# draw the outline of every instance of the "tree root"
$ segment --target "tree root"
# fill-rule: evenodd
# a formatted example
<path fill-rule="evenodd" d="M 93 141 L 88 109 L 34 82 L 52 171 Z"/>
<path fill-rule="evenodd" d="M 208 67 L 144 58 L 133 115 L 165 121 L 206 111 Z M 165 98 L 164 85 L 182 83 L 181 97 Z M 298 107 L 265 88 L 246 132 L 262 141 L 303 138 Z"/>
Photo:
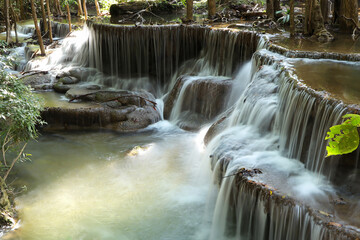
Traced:
<path fill-rule="evenodd" d="M 351 22 L 354 26 L 355 27 L 352 34 L 352 39 L 355 41 L 359 38 L 360 34 L 360 28 L 357 23 L 356 23 L 354 19 L 346 17 L 343 15 L 339 16 L 343 18 L 346 20 Z"/>
<path fill-rule="evenodd" d="M 140 21 L 140 23 L 141 25 L 145 23 L 146 21 L 146 20 L 142 15 L 142 14 L 147 13 L 149 13 L 157 18 L 158 18 L 162 21 L 165 22 L 165 19 L 155 14 L 148 9 L 152 6 L 147 7 L 149 8 L 143 9 L 131 15 L 127 18 L 120 20 L 119 19 L 119 23 L 123 23 L 130 20 L 131 21 L 136 21 L 138 18 Z"/>

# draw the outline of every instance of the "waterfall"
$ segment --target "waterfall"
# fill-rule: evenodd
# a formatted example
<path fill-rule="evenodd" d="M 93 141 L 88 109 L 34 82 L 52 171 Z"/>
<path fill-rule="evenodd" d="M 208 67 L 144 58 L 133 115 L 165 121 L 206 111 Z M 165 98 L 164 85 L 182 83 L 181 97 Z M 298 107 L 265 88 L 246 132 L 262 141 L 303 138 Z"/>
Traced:
<path fill-rule="evenodd" d="M 90 32 L 88 44 L 86 50 L 82 50 L 86 57 L 88 66 L 96 69 L 105 74 L 118 77 L 120 82 L 129 79 L 147 79 L 159 86 L 168 83 L 171 77 L 183 62 L 198 55 L 204 43 L 204 32 L 206 28 L 198 26 L 190 27 L 185 27 L 176 25 L 172 26 L 107 26 L 88 23 Z M 116 86 L 116 84 L 103 82 L 106 85 Z"/>
<path fill-rule="evenodd" d="M 170 116 L 166 115 L 169 119 L 179 126 L 183 126 L 187 124 L 196 124 L 200 126 L 209 122 L 222 112 L 227 102 L 227 96 L 230 91 L 232 83 L 232 79 L 225 77 L 199 76 L 184 76 L 178 80 L 177 87 L 169 93 L 170 97 L 177 96 L 173 103 L 170 107 L 167 100 L 167 111 L 171 110 Z"/>
<path fill-rule="evenodd" d="M 209 238 L 214 239 L 342 239 L 342 235 L 330 230 L 313 209 L 329 209 L 329 199 L 337 197 L 333 185 L 329 182 L 337 171 L 337 162 L 325 158 L 325 135 L 330 126 L 338 123 L 347 109 L 341 102 L 327 98 L 324 94 L 310 89 L 301 83 L 294 74 L 285 57 L 263 49 L 267 44 L 263 38 L 259 41 L 257 33 L 247 31 L 232 31 L 228 29 L 212 29 L 208 27 L 175 25 L 159 26 L 108 26 L 88 22 L 83 31 L 62 42 L 62 48 L 46 59 L 48 68 L 60 72 L 66 71 L 78 73 L 82 81 L 94 82 L 110 88 L 133 89 L 143 88 L 160 96 L 167 91 L 167 96 L 157 102 L 158 111 L 164 114 L 162 118 L 169 119 L 183 128 L 193 130 L 210 123 L 217 117 L 220 127 L 207 147 L 206 155 L 211 157 L 214 181 L 219 187 L 214 214 L 207 214 L 212 216 L 212 228 Z M 41 65 L 35 62 L 29 68 Z M 260 49 L 254 54 L 256 48 Z"/>
<path fill-rule="evenodd" d="M 318 99 L 310 94 L 304 89 L 297 89 L 294 82 L 283 76 L 281 84 L 280 97 L 281 101 L 279 106 L 280 110 L 276 120 L 276 124 L 281 136 L 280 146 L 282 151 L 289 157 L 304 161 L 307 169 L 319 173 L 324 173 L 324 164 L 326 153 L 326 145 L 327 143 L 324 139 L 329 128 L 334 125 L 339 123 L 346 110 L 342 103 L 338 102 L 334 102 L 328 99 Z"/>
<path fill-rule="evenodd" d="M 335 192 L 328 180 L 336 170 L 336 165 L 325 163 L 326 145 L 325 137 L 329 127 L 339 122 L 346 109 L 341 102 L 325 98 L 314 91 L 300 84 L 290 68 L 276 60 L 276 56 L 266 51 L 262 51 L 254 56 L 252 65 L 256 66 L 257 72 L 250 73 L 250 80 L 235 104 L 234 109 L 226 118 L 223 130 L 209 143 L 207 151 L 211 157 L 214 181 L 220 184 L 220 189 L 215 208 L 210 239 L 221 239 L 223 235 L 228 239 L 348 239 L 345 235 L 337 234 L 323 227 L 321 218 L 313 214 L 312 209 L 326 208 Z M 258 168 L 262 173 L 256 173 Z M 286 198 L 291 195 L 291 201 Z M 263 181 L 267 186 L 261 185 Z M 249 64 L 246 69 L 251 69 Z M 240 171 L 241 175 L 235 174 Z"/>
<path fill-rule="evenodd" d="M 98 70 L 96 74 L 92 74 L 83 81 L 91 81 L 105 86 L 126 89 L 146 89 L 156 93 L 160 96 L 174 85 L 177 78 L 182 75 L 204 75 L 226 76 L 230 77 L 242 62 L 250 58 L 257 45 L 257 34 L 253 32 L 243 32 L 226 29 L 212 29 L 202 26 L 167 25 L 163 26 L 126 26 L 104 25 L 88 22 L 82 31 L 74 34 L 74 38 L 65 39 L 62 43 L 63 47 L 46 60 L 48 68 L 66 71 L 66 68 L 85 67 Z M 34 62 L 27 66 L 27 70 L 37 68 L 42 64 Z M 154 90 L 153 86 L 160 88 Z"/>

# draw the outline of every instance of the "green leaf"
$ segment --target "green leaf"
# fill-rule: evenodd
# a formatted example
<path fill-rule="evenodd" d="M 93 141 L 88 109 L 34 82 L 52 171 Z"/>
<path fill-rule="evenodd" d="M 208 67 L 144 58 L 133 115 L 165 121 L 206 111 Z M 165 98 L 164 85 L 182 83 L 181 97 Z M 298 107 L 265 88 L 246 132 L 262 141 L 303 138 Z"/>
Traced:
<path fill-rule="evenodd" d="M 343 116 L 343 120 L 344 118 L 345 120 L 343 124 L 348 124 L 356 127 L 360 127 L 360 115 L 354 114 L 347 114 Z"/>
<path fill-rule="evenodd" d="M 328 153 L 327 156 L 338 155 L 340 155 L 350 153 L 357 149 L 359 145 L 359 135 L 357 129 L 357 127 L 350 124 L 342 123 L 344 124 L 332 126 L 326 136 L 325 140 L 329 140 L 328 146 L 326 148 Z"/>

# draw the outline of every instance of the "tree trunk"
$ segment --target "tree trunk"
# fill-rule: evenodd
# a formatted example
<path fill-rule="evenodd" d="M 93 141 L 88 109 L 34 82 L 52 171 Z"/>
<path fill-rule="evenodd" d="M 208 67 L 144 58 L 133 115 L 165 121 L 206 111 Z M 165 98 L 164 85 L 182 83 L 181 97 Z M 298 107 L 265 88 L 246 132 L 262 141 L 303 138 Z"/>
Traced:
<path fill-rule="evenodd" d="M 341 1 L 339 0 L 334 0 L 333 6 L 334 4 L 333 11 L 333 21 L 334 25 L 336 22 L 337 24 L 339 20 L 340 8 Z"/>
<path fill-rule="evenodd" d="M 187 0 L 186 3 L 186 9 L 187 11 L 186 14 L 187 12 L 186 16 L 187 20 L 192 21 L 193 19 L 193 0 Z"/>
<path fill-rule="evenodd" d="M 215 17 L 216 13 L 216 4 L 215 0 L 208 0 L 208 18 L 211 19 Z"/>
<path fill-rule="evenodd" d="M 328 23 L 329 21 L 329 0 L 321 0 L 321 12 L 325 23 Z"/>
<path fill-rule="evenodd" d="M 338 18 L 338 22 L 340 25 L 340 29 L 344 32 L 346 32 L 351 33 L 358 24 L 358 1 L 356 0 L 342 0 L 344 1 L 340 1 L 340 7 L 338 11 L 339 13 Z"/>
<path fill-rule="evenodd" d="M 100 9 L 99 5 L 98 0 L 93 1 L 95 2 L 95 4 L 97 16 L 100 16 Z"/>
<path fill-rule="evenodd" d="M 18 39 L 17 28 L 17 21 L 15 12 L 11 4 L 10 5 L 10 11 L 12 16 L 12 20 L 13 22 L 15 35 L 16 43 L 18 43 Z"/>
<path fill-rule="evenodd" d="M 86 0 L 83 0 L 83 7 L 85 20 L 87 20 L 87 11 L 86 4 Z"/>
<path fill-rule="evenodd" d="M 69 32 L 73 31 L 72 30 L 71 23 L 71 15 L 69 5 L 70 4 L 66 4 L 67 13 L 69 28 Z"/>
<path fill-rule="evenodd" d="M 325 29 L 324 22 L 321 11 L 320 0 L 306 0 L 305 18 L 304 29 L 304 33 L 307 35 L 314 35 L 317 39 L 318 41 L 322 42 L 326 42 L 331 41 L 334 39 L 332 35 Z"/>
<path fill-rule="evenodd" d="M 11 39 L 11 29 L 10 18 L 9 9 L 10 5 L 9 0 L 4 0 L 4 12 L 6 32 L 6 42 L 9 43 L 10 43 Z"/>
<path fill-rule="evenodd" d="M 24 11 L 24 7 L 23 0 L 19 0 L 19 2 L 20 8 L 19 6 L 20 12 L 20 19 L 22 20 L 26 19 L 25 12 Z"/>
<path fill-rule="evenodd" d="M 53 0 L 55 1 L 55 5 L 56 11 L 59 16 L 62 16 L 63 15 L 60 4 L 59 0 Z"/>
<path fill-rule="evenodd" d="M 293 36 L 295 35 L 295 22 L 294 7 L 294 0 L 290 0 L 290 35 Z"/>
<path fill-rule="evenodd" d="M 77 0 L 78 8 L 78 16 L 79 16 L 83 15 L 82 4 L 81 5 L 81 0 Z"/>
<path fill-rule="evenodd" d="M 46 15 L 44 5 L 44 0 L 40 0 L 40 4 L 41 8 L 42 16 L 44 31 L 46 33 L 48 29 L 48 27 L 46 19 Z"/>
<path fill-rule="evenodd" d="M 276 12 L 281 10 L 280 5 L 280 4 L 279 0 L 266 0 L 266 12 L 269 19 L 273 19 L 274 21 L 276 18 L 276 14 L 277 16 Z"/>
<path fill-rule="evenodd" d="M 41 34 L 37 21 L 36 9 L 35 8 L 34 0 L 31 0 L 31 4 L 32 14 L 34 22 L 36 32 L 38 39 L 39 47 L 40 45 L 40 50 L 42 55 L 45 55 L 45 49 L 43 43 Z"/>
<path fill-rule="evenodd" d="M 49 38 L 51 44 L 53 41 L 52 34 L 51 19 L 50 4 L 49 0 L 46 0 L 47 10 L 48 18 L 48 22 Z"/>

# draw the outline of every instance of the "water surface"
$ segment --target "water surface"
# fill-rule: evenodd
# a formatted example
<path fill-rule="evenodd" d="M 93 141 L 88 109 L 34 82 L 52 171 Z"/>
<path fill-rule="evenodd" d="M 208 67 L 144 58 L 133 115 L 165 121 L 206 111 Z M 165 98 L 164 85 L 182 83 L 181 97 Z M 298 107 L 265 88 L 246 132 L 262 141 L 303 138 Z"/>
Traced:
<path fill-rule="evenodd" d="M 27 185 L 27 192 L 16 200 L 21 220 L 20 228 L 9 235 L 6 239 L 132 239 L 196 239 L 203 220 L 206 199 L 210 182 L 209 163 L 201 156 L 202 146 L 198 135 L 185 132 L 167 122 L 163 121 L 141 132 L 133 134 L 119 134 L 115 132 L 60 132 L 41 136 L 38 142 L 32 142 L 27 150 L 33 154 L 31 162 L 21 163 L 16 170 L 19 177 L 14 184 L 18 186 Z"/>

